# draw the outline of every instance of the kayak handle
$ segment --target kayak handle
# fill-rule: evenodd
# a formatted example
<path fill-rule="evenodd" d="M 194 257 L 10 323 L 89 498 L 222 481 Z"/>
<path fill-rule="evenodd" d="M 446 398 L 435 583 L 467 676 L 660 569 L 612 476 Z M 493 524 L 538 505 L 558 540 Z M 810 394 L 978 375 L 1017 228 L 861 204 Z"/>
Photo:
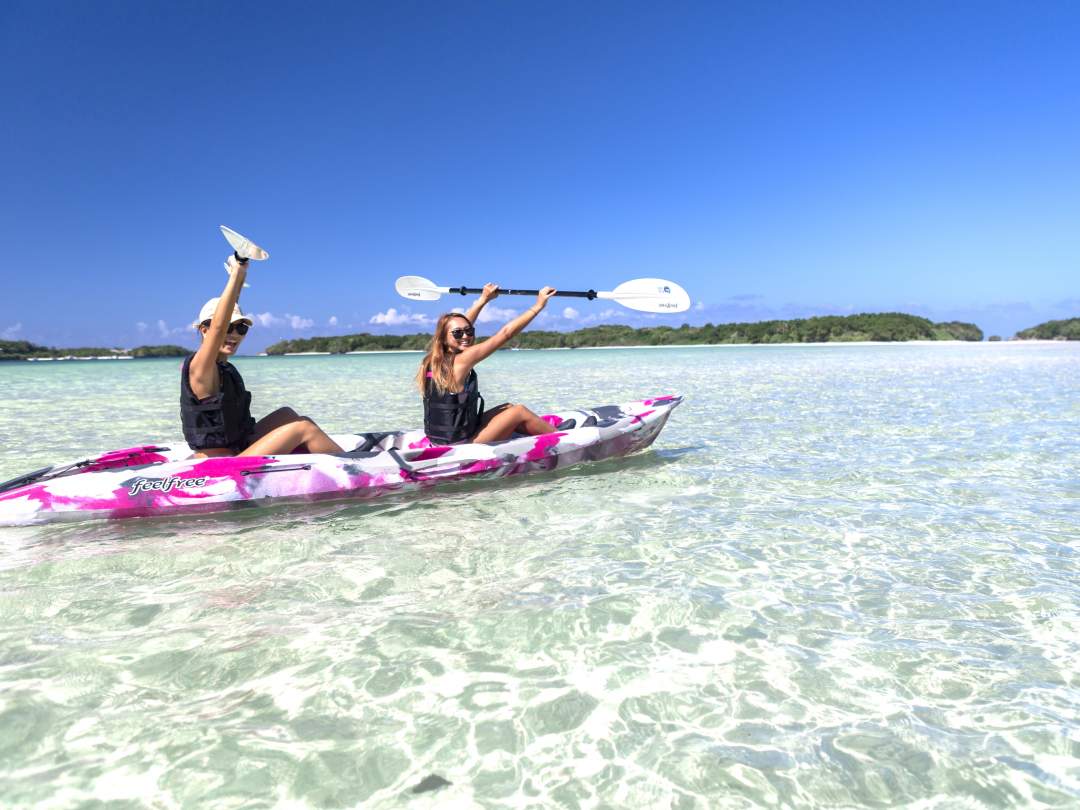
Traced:
<path fill-rule="evenodd" d="M 252 470 L 245 470 L 240 473 L 245 476 L 268 474 L 268 473 L 303 470 L 311 470 L 311 464 L 297 464 L 295 465 L 283 465 L 277 466 L 269 465 L 263 468 Z"/>

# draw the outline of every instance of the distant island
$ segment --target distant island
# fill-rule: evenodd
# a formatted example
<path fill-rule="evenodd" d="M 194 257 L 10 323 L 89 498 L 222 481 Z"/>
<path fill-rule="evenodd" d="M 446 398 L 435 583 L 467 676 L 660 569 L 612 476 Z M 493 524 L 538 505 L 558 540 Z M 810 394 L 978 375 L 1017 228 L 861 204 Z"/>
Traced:
<path fill-rule="evenodd" d="M 870 341 L 888 342 L 920 340 L 948 340 L 981 341 L 984 333 L 974 324 L 959 322 L 934 323 L 925 318 L 899 313 L 880 313 L 714 325 L 634 328 L 620 325 L 605 325 L 564 332 L 532 330 L 521 333 L 513 342 L 512 347 L 525 349 L 576 348 L 610 346 L 636 346 L 803 343 Z M 336 354 L 350 352 L 424 350 L 430 338 L 430 333 L 401 335 L 360 334 L 285 340 L 273 344 L 266 349 L 266 354 L 275 355 L 318 352 Z"/>
<path fill-rule="evenodd" d="M 1017 333 L 1015 339 L 1024 340 L 1038 339 L 1043 340 L 1080 340 L 1080 317 L 1064 320 L 1055 320 L 1046 322 Z"/>
<path fill-rule="evenodd" d="M 955 340 L 976 342 L 984 339 L 983 331 L 974 324 L 956 321 L 935 323 L 925 318 L 901 313 L 878 313 L 846 316 L 825 316 L 800 319 L 695 326 L 634 328 L 622 325 L 603 325 L 566 332 L 532 330 L 521 333 L 511 344 L 512 348 L 530 349 L 691 345 L 925 341 Z M 266 347 L 267 355 L 395 351 L 424 351 L 430 339 L 430 332 L 399 335 L 358 334 L 283 340 Z M 72 348 L 43 347 L 26 341 L 0 341 L 0 360 L 123 359 L 185 356 L 193 350 L 177 345 L 140 346 L 132 349 L 90 347 Z M 1080 340 L 1080 318 L 1046 322 L 1016 333 L 1015 340 Z M 995 334 L 990 341 L 1001 341 Z"/>
<path fill-rule="evenodd" d="M 190 353 L 190 349 L 174 345 L 142 346 L 130 349 L 91 347 L 69 348 L 54 348 L 41 346 L 25 341 L 8 341 L 0 340 L 0 361 L 13 360 L 108 359 L 128 359 L 158 357 L 183 357 Z"/>

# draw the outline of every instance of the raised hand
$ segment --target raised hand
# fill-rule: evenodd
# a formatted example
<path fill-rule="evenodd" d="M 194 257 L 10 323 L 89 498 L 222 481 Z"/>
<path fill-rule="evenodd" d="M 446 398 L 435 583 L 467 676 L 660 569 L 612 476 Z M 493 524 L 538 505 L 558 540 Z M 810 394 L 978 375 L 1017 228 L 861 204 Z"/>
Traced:
<path fill-rule="evenodd" d="M 534 309 L 538 311 L 543 309 L 547 304 L 551 297 L 553 297 L 557 291 L 554 287 L 546 286 L 540 289 Z"/>

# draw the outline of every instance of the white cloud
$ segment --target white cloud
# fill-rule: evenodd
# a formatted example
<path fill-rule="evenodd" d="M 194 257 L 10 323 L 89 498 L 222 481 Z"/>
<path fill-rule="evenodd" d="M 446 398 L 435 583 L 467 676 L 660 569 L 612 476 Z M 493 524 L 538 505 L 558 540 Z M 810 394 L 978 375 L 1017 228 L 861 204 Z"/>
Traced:
<path fill-rule="evenodd" d="M 21 321 L 4 329 L 0 335 L 4 340 L 13 340 L 18 332 L 22 331 L 22 326 Z"/>
<path fill-rule="evenodd" d="M 705 308 L 704 302 L 699 300 L 694 307 L 694 310 L 698 312 L 704 312 Z"/>
<path fill-rule="evenodd" d="M 148 328 L 148 324 L 140 321 L 136 323 L 136 328 L 140 334 L 145 333 Z"/>
<path fill-rule="evenodd" d="M 626 314 L 625 312 L 621 313 L 611 308 L 608 308 L 598 313 L 590 314 L 585 316 L 581 319 L 582 323 L 595 323 L 599 322 L 610 321 Z"/>
<path fill-rule="evenodd" d="M 395 308 L 391 307 L 385 312 L 378 313 L 369 319 L 369 323 L 388 326 L 411 325 L 428 326 L 434 322 L 422 313 L 414 313 L 398 312 Z"/>
<path fill-rule="evenodd" d="M 185 324 L 175 327 L 170 327 L 164 319 L 157 319 L 155 326 L 161 338 L 168 338 L 175 335 L 186 334 L 190 333 L 192 329 L 191 324 Z M 141 334 L 150 329 L 151 327 L 144 322 L 138 322 L 136 326 Z"/>
<path fill-rule="evenodd" d="M 286 313 L 282 317 L 269 312 L 264 313 L 256 313 L 251 315 L 252 319 L 265 328 L 280 327 L 290 327 L 295 330 L 301 330 L 308 329 L 314 326 L 314 320 L 300 316 Z"/>
<path fill-rule="evenodd" d="M 575 320 L 579 317 L 580 313 L 575 309 L 569 306 L 564 308 L 562 315 L 564 319 L 571 320 Z"/>
<path fill-rule="evenodd" d="M 338 322 L 337 316 L 332 315 L 328 320 L 328 325 L 333 326 L 337 326 Z"/>
<path fill-rule="evenodd" d="M 486 323 L 494 321 L 499 321 L 504 322 L 515 318 L 519 313 L 519 311 L 511 308 L 502 308 L 495 306 L 486 306 L 481 312 L 476 320 L 481 323 Z"/>

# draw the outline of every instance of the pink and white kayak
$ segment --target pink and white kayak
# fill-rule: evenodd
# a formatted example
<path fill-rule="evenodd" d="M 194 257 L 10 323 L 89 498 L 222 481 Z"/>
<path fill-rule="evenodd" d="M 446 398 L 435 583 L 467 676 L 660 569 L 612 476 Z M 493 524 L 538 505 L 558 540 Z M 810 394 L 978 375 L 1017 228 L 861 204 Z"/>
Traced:
<path fill-rule="evenodd" d="M 194 459 L 186 446 L 145 445 L 106 453 L 91 459 L 44 468 L 0 484 L 0 527 L 48 522 L 196 514 L 291 502 L 369 499 L 387 494 L 433 486 L 445 482 L 497 478 L 562 468 L 581 463 L 628 455 L 651 445 L 682 397 L 663 396 L 630 403 L 556 413 L 543 417 L 560 429 L 548 435 L 515 437 L 498 443 L 433 446 L 421 430 L 333 435 L 339 446 L 357 448 L 341 455 L 314 454 Z"/>

